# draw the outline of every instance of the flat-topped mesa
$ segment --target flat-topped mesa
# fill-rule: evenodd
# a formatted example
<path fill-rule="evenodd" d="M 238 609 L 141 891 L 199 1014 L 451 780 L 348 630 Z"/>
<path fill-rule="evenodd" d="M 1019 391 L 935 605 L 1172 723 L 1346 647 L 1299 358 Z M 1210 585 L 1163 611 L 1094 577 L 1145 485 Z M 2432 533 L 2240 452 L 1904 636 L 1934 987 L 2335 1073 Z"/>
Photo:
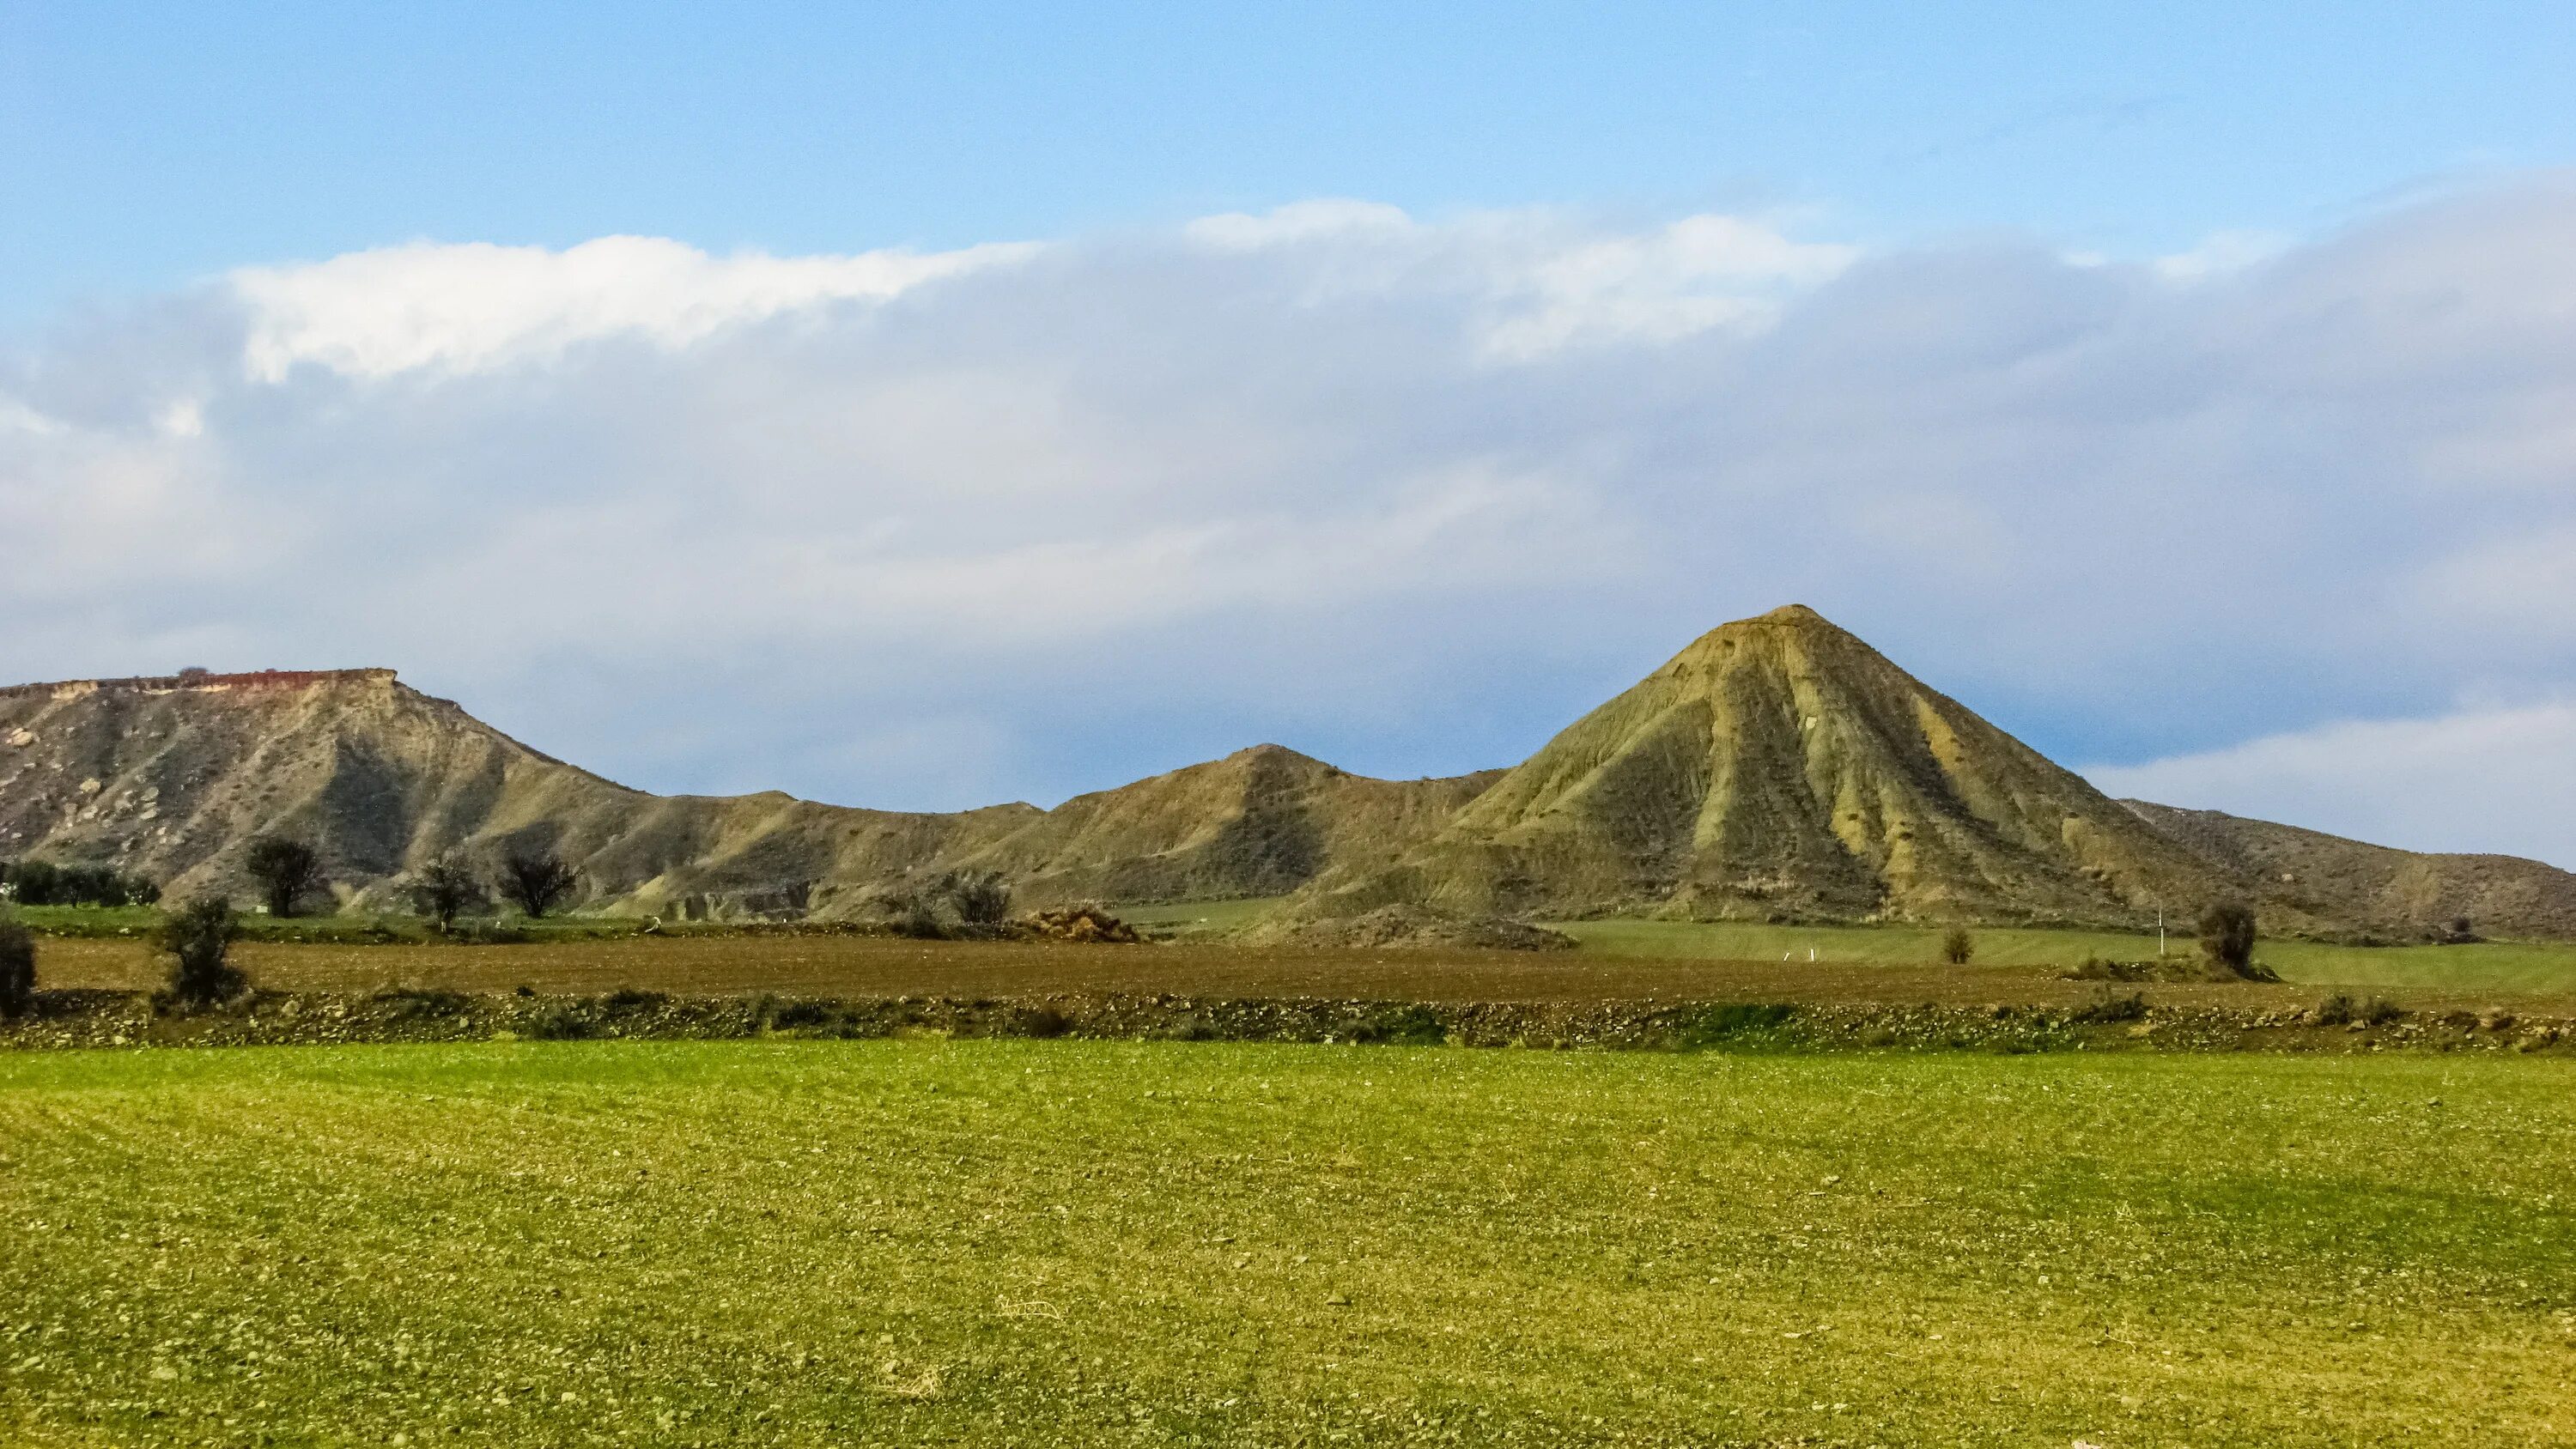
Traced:
<path fill-rule="evenodd" d="M 299 689 L 322 685 L 390 686 L 397 681 L 397 671 L 388 667 L 333 670 L 267 670 L 239 673 L 215 673 L 195 669 L 172 675 L 80 680 L 0 686 L 0 698 L 48 697 L 62 700 L 102 692 L 165 694 L 190 692 L 211 693 L 273 689 Z"/>

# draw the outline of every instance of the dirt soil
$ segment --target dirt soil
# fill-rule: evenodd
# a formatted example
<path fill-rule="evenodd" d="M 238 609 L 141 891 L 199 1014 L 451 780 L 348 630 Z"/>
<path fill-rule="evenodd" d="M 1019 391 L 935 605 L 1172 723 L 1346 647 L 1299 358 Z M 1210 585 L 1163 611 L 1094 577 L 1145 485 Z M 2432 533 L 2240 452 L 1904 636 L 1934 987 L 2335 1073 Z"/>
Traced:
<path fill-rule="evenodd" d="M 502 993 L 523 985 L 544 993 L 596 993 L 628 988 L 704 994 L 783 992 L 849 997 L 1031 998 L 1063 994 L 1167 994 L 1240 999 L 1325 998 L 1420 1002 L 1760 1002 L 2079 1006 L 2102 997 L 2106 984 L 2063 979 L 2052 967 L 1685 961 L 1462 949 L 1384 951 L 1180 944 L 1125 947 L 1041 942 L 942 942 L 854 936 L 632 938 L 535 944 L 357 946 L 252 942 L 235 947 L 236 959 L 260 986 L 276 990 L 369 992 L 394 986 Z M 40 982 L 47 988 L 147 989 L 163 979 L 162 960 L 140 940 L 47 940 L 41 945 Z M 2325 993 L 2315 986 L 2153 982 L 2132 988 L 2152 1004 L 2277 1011 L 2311 1006 Z M 2391 990 L 2388 999 L 2413 1009 L 2484 1009 L 2493 993 Z M 2516 997 L 2515 1009 L 2531 1014 L 2576 1014 L 2576 997 Z"/>

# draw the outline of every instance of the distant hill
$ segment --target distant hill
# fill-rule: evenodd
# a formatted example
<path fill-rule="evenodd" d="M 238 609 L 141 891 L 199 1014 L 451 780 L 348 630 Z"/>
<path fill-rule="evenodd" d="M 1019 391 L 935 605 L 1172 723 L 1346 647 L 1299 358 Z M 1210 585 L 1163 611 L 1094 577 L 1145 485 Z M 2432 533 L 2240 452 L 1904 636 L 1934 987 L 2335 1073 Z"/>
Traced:
<path fill-rule="evenodd" d="M 430 859 L 551 847 L 577 866 L 589 907 L 680 916 L 854 916 L 903 882 L 961 867 L 1001 872 L 1030 906 L 1077 900 L 1210 900 L 1292 895 L 1294 914 L 1319 920 L 1415 907 L 1457 918 L 1645 913 L 1706 917 L 2144 925 L 2160 906 L 2179 921 L 2221 895 L 2253 898 L 2272 931 L 2424 939 L 2461 914 L 2489 936 L 2576 939 L 2576 876 L 2511 857 L 2415 855 L 2280 826 L 2109 798 L 1807 609 L 1792 607 L 1716 629 L 1509 770 L 1414 781 L 1372 780 L 1272 744 L 1041 809 L 1021 803 L 948 814 L 842 808 L 775 794 L 664 797 L 633 790 L 533 750 L 382 670 L 83 681 L 0 689 L 0 857 L 114 864 L 183 891 L 209 887 L 245 895 L 240 855 L 258 833 L 312 840 L 345 900 L 381 904 Z"/>
<path fill-rule="evenodd" d="M 2576 939 L 2576 874 L 2525 858 L 2486 854 L 2419 853 L 2372 845 L 2283 824 L 2130 800 L 2120 802 L 2155 828 L 2239 878 L 2254 880 L 2318 916 L 2346 923 L 2352 929 L 2393 940 L 2420 940 L 2443 931 L 2456 919 L 2466 919 L 2473 931 L 2520 939 Z"/>
<path fill-rule="evenodd" d="M 1332 862 L 1380 861 L 1433 830 L 1492 777 L 1406 782 L 1371 780 L 1272 745 L 1071 801 L 1051 812 L 1020 803 L 953 814 L 889 812 L 825 805 L 773 793 L 734 797 L 656 796 L 624 787 L 538 752 L 380 670 L 73 682 L 0 689 L 0 857 L 110 862 L 183 891 L 211 886 L 246 895 L 239 860 L 250 838 L 270 831 L 312 840 L 345 891 L 382 897 L 399 877 L 450 851 L 494 859 L 512 850 L 554 848 L 578 867 L 591 903 L 678 914 L 847 914 L 872 890 L 954 866 L 1000 870 L 1032 905 L 1085 897 L 1128 899 L 1240 898 L 1292 892 Z"/>

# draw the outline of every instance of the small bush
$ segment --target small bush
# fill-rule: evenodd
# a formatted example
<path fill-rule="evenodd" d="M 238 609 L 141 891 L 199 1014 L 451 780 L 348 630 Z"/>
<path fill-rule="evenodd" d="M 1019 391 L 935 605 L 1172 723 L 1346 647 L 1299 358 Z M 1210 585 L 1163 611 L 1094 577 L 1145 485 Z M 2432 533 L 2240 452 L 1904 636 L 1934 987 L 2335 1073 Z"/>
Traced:
<path fill-rule="evenodd" d="M 34 935 L 25 926 L 0 913 L 0 1018 L 14 1018 L 26 1014 L 33 1006 L 36 983 L 36 943 Z"/>
<path fill-rule="evenodd" d="M 1011 1020 L 1012 1031 L 1018 1036 L 1042 1039 L 1062 1038 L 1073 1030 L 1073 1022 L 1063 1012 L 1051 1006 L 1039 1006 L 1021 1009 Z"/>
<path fill-rule="evenodd" d="M 601 1027 L 591 1016 L 577 1005 L 568 1003 L 550 1007 L 538 1015 L 530 1025 L 527 1034 L 535 1039 L 559 1041 L 588 1039 L 600 1035 Z"/>
<path fill-rule="evenodd" d="M 768 1015 L 770 1026 L 787 1030 L 820 1028 L 832 1024 L 837 1014 L 823 1002 L 802 1000 L 788 1003 Z"/>
<path fill-rule="evenodd" d="M 2354 1019 L 2358 1006 L 2350 996 L 2342 993 L 2333 993 L 2322 999 L 2310 1013 L 2312 1020 L 2321 1025 L 2343 1025 Z"/>
<path fill-rule="evenodd" d="M 601 998 L 601 1004 L 607 1011 L 621 1013 L 652 1009 L 665 1005 L 670 999 L 666 992 L 626 987 L 615 990 Z"/>
<path fill-rule="evenodd" d="M 467 996 L 454 990 L 401 987 L 388 987 L 374 993 L 371 1000 L 393 1007 L 396 1020 L 411 1020 L 465 1014 L 472 1004 Z"/>
<path fill-rule="evenodd" d="M 945 879 L 945 888 L 962 922 L 976 926 L 997 926 L 1008 920 L 1013 888 L 998 872 L 975 870 L 949 872 Z"/>
<path fill-rule="evenodd" d="M 2071 1020 L 2080 1024 L 2112 1024 L 2142 1020 L 2148 1014 L 2142 993 L 2115 995 L 2106 991 L 2095 999 L 2076 1008 L 2071 1014 Z"/>
<path fill-rule="evenodd" d="M 1682 1049 L 1697 1049 L 1752 1035 L 1776 1031 L 1791 1022 L 1797 1009 L 1789 1004 L 1737 1002 L 1695 1008 L 1675 1023 L 1665 1038 L 1670 1045 Z"/>
<path fill-rule="evenodd" d="M 323 886 L 320 856 L 310 845 L 298 840 L 275 836 L 259 836 L 250 843 L 244 859 L 244 868 L 258 885 L 270 915 L 282 918 L 294 916 L 302 899 Z"/>
<path fill-rule="evenodd" d="M 1447 1037 L 1447 1025 L 1437 1011 L 1427 1005 L 1410 1004 L 1381 1011 L 1357 1025 L 1348 1035 L 1354 1042 L 1415 1046 L 1433 1046 L 1445 1044 Z"/>
<path fill-rule="evenodd" d="M 2253 976 L 2253 954 L 2257 937 L 2257 922 L 2253 910 L 2243 902 L 2230 900 L 2214 903 L 2204 911 L 2198 923 L 2201 949 L 2213 966 L 2231 976 L 2245 979 Z"/>
<path fill-rule="evenodd" d="M 2406 1015 L 2403 1009 L 2379 996 L 2369 997 L 2355 1009 L 2351 1018 L 2369 1026 L 2380 1026 L 2390 1024 Z"/>
<path fill-rule="evenodd" d="M 1941 948 L 1944 961 L 1955 966 L 1963 966 L 1972 959 L 1975 948 L 1973 936 L 1963 927 L 1953 927 L 1944 935 Z"/>
<path fill-rule="evenodd" d="M 166 991 L 169 1000 L 186 1007 L 205 1007 L 233 1000 L 249 988 L 247 976 L 228 961 L 229 946 L 239 933 L 229 900 L 217 895 L 204 895 L 192 899 L 166 917 L 158 933 L 158 945 L 173 958 Z"/>

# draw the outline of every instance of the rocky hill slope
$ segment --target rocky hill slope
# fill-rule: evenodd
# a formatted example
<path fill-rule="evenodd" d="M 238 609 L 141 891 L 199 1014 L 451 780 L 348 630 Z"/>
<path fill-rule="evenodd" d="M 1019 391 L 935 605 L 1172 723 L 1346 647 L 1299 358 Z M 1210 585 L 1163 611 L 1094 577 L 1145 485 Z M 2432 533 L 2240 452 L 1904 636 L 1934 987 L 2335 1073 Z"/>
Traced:
<path fill-rule="evenodd" d="M 382 670 L 72 682 L 0 689 L 0 857 L 110 863 L 181 891 L 210 887 L 244 894 L 241 849 L 259 833 L 289 834 L 315 843 L 343 895 L 389 895 L 405 873 L 451 851 L 489 861 L 513 850 L 556 849 L 578 868 L 589 903 L 676 914 L 844 914 L 903 879 L 961 866 L 1002 871 L 1031 905 L 1095 896 L 1129 900 L 1263 896 L 1294 890 L 1331 862 L 1380 861 L 1434 829 L 1491 777 L 1397 783 L 1359 777 L 1272 745 L 1041 810 L 1023 803 L 950 814 L 888 812 L 824 805 L 774 793 L 735 797 L 659 797 L 616 784 L 531 749 Z"/>
<path fill-rule="evenodd" d="M 2417 941 L 2448 934 L 2462 920 L 2474 931 L 2521 939 L 2576 939 L 2576 875 L 2533 860 L 2501 855 L 2408 852 L 2270 822 L 2130 800 L 2120 802 L 2156 829 L 2221 868 L 2322 916 L 2345 922 L 2361 933 L 2395 941 Z"/>

